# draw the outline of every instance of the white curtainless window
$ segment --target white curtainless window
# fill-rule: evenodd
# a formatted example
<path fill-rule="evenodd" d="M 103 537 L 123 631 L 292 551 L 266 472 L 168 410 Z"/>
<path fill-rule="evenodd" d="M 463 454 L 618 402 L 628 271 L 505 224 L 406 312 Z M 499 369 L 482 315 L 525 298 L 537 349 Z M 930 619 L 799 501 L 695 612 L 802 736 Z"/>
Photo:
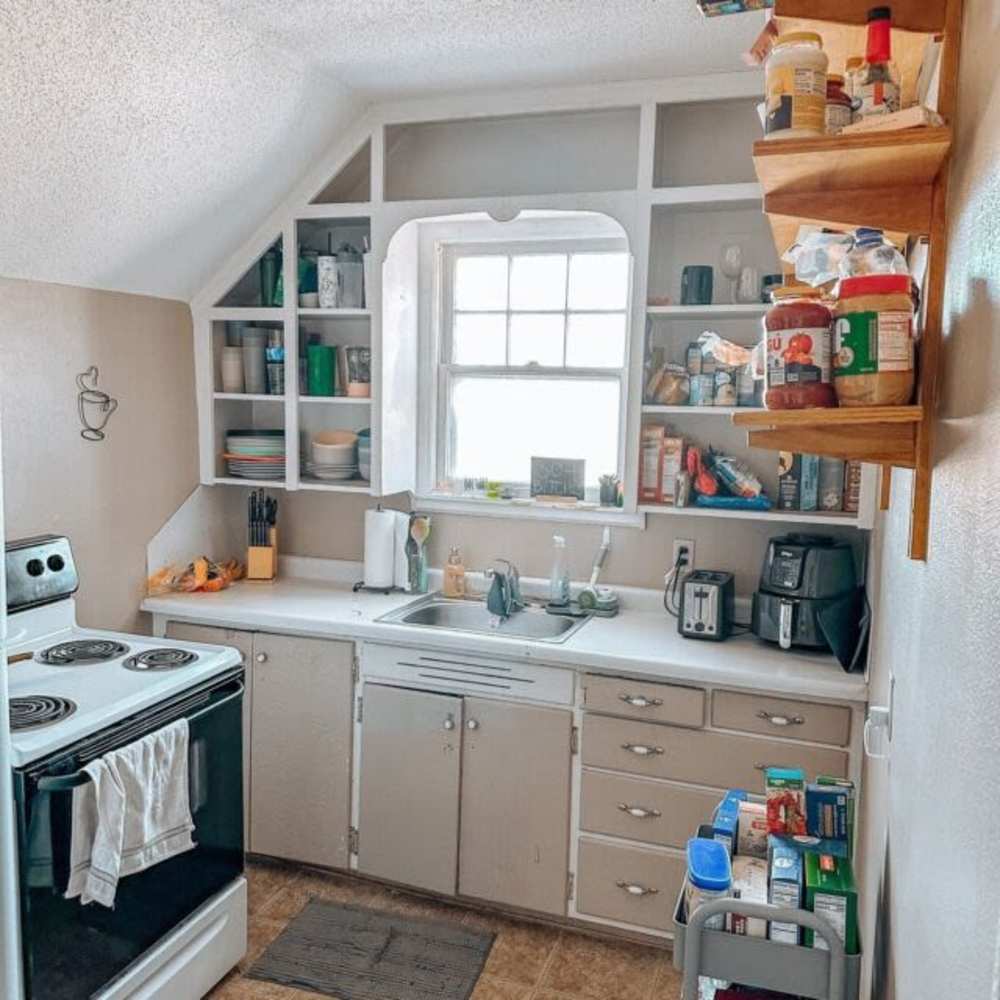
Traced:
<path fill-rule="evenodd" d="M 481 489 L 484 481 L 501 482 L 516 495 L 528 496 L 532 457 L 583 459 L 587 499 L 596 499 L 602 474 L 621 475 L 624 402 L 626 395 L 631 259 L 622 239 L 567 240 L 561 239 L 509 244 L 445 244 L 438 249 L 440 305 L 437 367 L 436 478 L 437 488 L 468 496 Z"/>

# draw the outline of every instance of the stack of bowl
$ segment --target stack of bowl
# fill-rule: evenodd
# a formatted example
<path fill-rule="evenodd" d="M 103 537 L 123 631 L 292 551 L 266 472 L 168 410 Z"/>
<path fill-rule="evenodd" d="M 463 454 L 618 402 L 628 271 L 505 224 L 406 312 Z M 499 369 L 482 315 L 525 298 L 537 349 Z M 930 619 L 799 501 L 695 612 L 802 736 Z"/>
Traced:
<path fill-rule="evenodd" d="M 285 478 L 285 430 L 236 429 L 227 432 L 225 442 L 225 457 L 229 475 L 239 478 L 262 480 L 280 480 Z"/>
<path fill-rule="evenodd" d="M 369 427 L 358 431 L 358 462 L 359 474 L 362 479 L 367 480 L 371 480 L 371 431 Z"/>
<path fill-rule="evenodd" d="M 346 430 L 327 430 L 314 433 L 310 440 L 310 449 L 305 461 L 307 474 L 320 480 L 337 481 L 356 478 L 358 474 L 358 436 L 355 432 Z"/>

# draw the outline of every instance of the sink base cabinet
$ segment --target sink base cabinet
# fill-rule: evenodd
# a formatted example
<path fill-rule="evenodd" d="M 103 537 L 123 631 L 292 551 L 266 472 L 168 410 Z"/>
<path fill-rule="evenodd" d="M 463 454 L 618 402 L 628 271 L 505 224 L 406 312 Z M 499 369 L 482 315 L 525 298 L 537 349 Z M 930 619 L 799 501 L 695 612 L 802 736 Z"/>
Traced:
<path fill-rule="evenodd" d="M 461 842 L 458 886 L 460 894 L 560 916 L 566 914 L 569 842 L 572 712 L 479 698 L 466 698 L 461 791 Z"/>
<path fill-rule="evenodd" d="M 358 849 L 358 870 L 365 874 L 447 895 L 455 894 L 458 850 L 460 772 L 463 698 L 373 684 L 364 686 L 359 790 L 360 798 Z"/>

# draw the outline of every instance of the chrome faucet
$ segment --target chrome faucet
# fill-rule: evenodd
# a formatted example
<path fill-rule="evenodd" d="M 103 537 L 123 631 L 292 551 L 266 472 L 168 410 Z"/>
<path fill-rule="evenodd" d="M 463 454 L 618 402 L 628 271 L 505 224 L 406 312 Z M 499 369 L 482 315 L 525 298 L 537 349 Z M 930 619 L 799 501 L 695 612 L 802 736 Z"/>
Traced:
<path fill-rule="evenodd" d="M 488 571 L 487 575 L 492 581 L 487 597 L 487 607 L 490 612 L 502 620 L 509 619 L 511 615 L 525 607 L 521 592 L 519 571 L 513 563 L 505 559 L 496 559 L 493 563 L 502 565 L 506 569 L 499 569 L 495 566 Z"/>

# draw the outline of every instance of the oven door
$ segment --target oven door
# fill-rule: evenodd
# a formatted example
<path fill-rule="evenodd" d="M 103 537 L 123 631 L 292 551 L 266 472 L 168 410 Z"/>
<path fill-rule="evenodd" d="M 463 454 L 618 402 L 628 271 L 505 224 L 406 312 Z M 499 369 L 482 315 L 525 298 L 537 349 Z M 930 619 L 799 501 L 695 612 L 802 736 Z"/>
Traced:
<path fill-rule="evenodd" d="M 22 932 L 27 1000 L 85 1000 L 100 992 L 165 935 L 243 872 L 242 711 L 242 669 L 117 726 L 15 775 L 18 815 Z M 72 788 L 81 783 L 79 768 L 101 753 L 129 743 L 185 715 L 189 720 L 190 797 L 196 848 L 119 882 L 114 909 L 65 899 L 70 853 Z"/>

